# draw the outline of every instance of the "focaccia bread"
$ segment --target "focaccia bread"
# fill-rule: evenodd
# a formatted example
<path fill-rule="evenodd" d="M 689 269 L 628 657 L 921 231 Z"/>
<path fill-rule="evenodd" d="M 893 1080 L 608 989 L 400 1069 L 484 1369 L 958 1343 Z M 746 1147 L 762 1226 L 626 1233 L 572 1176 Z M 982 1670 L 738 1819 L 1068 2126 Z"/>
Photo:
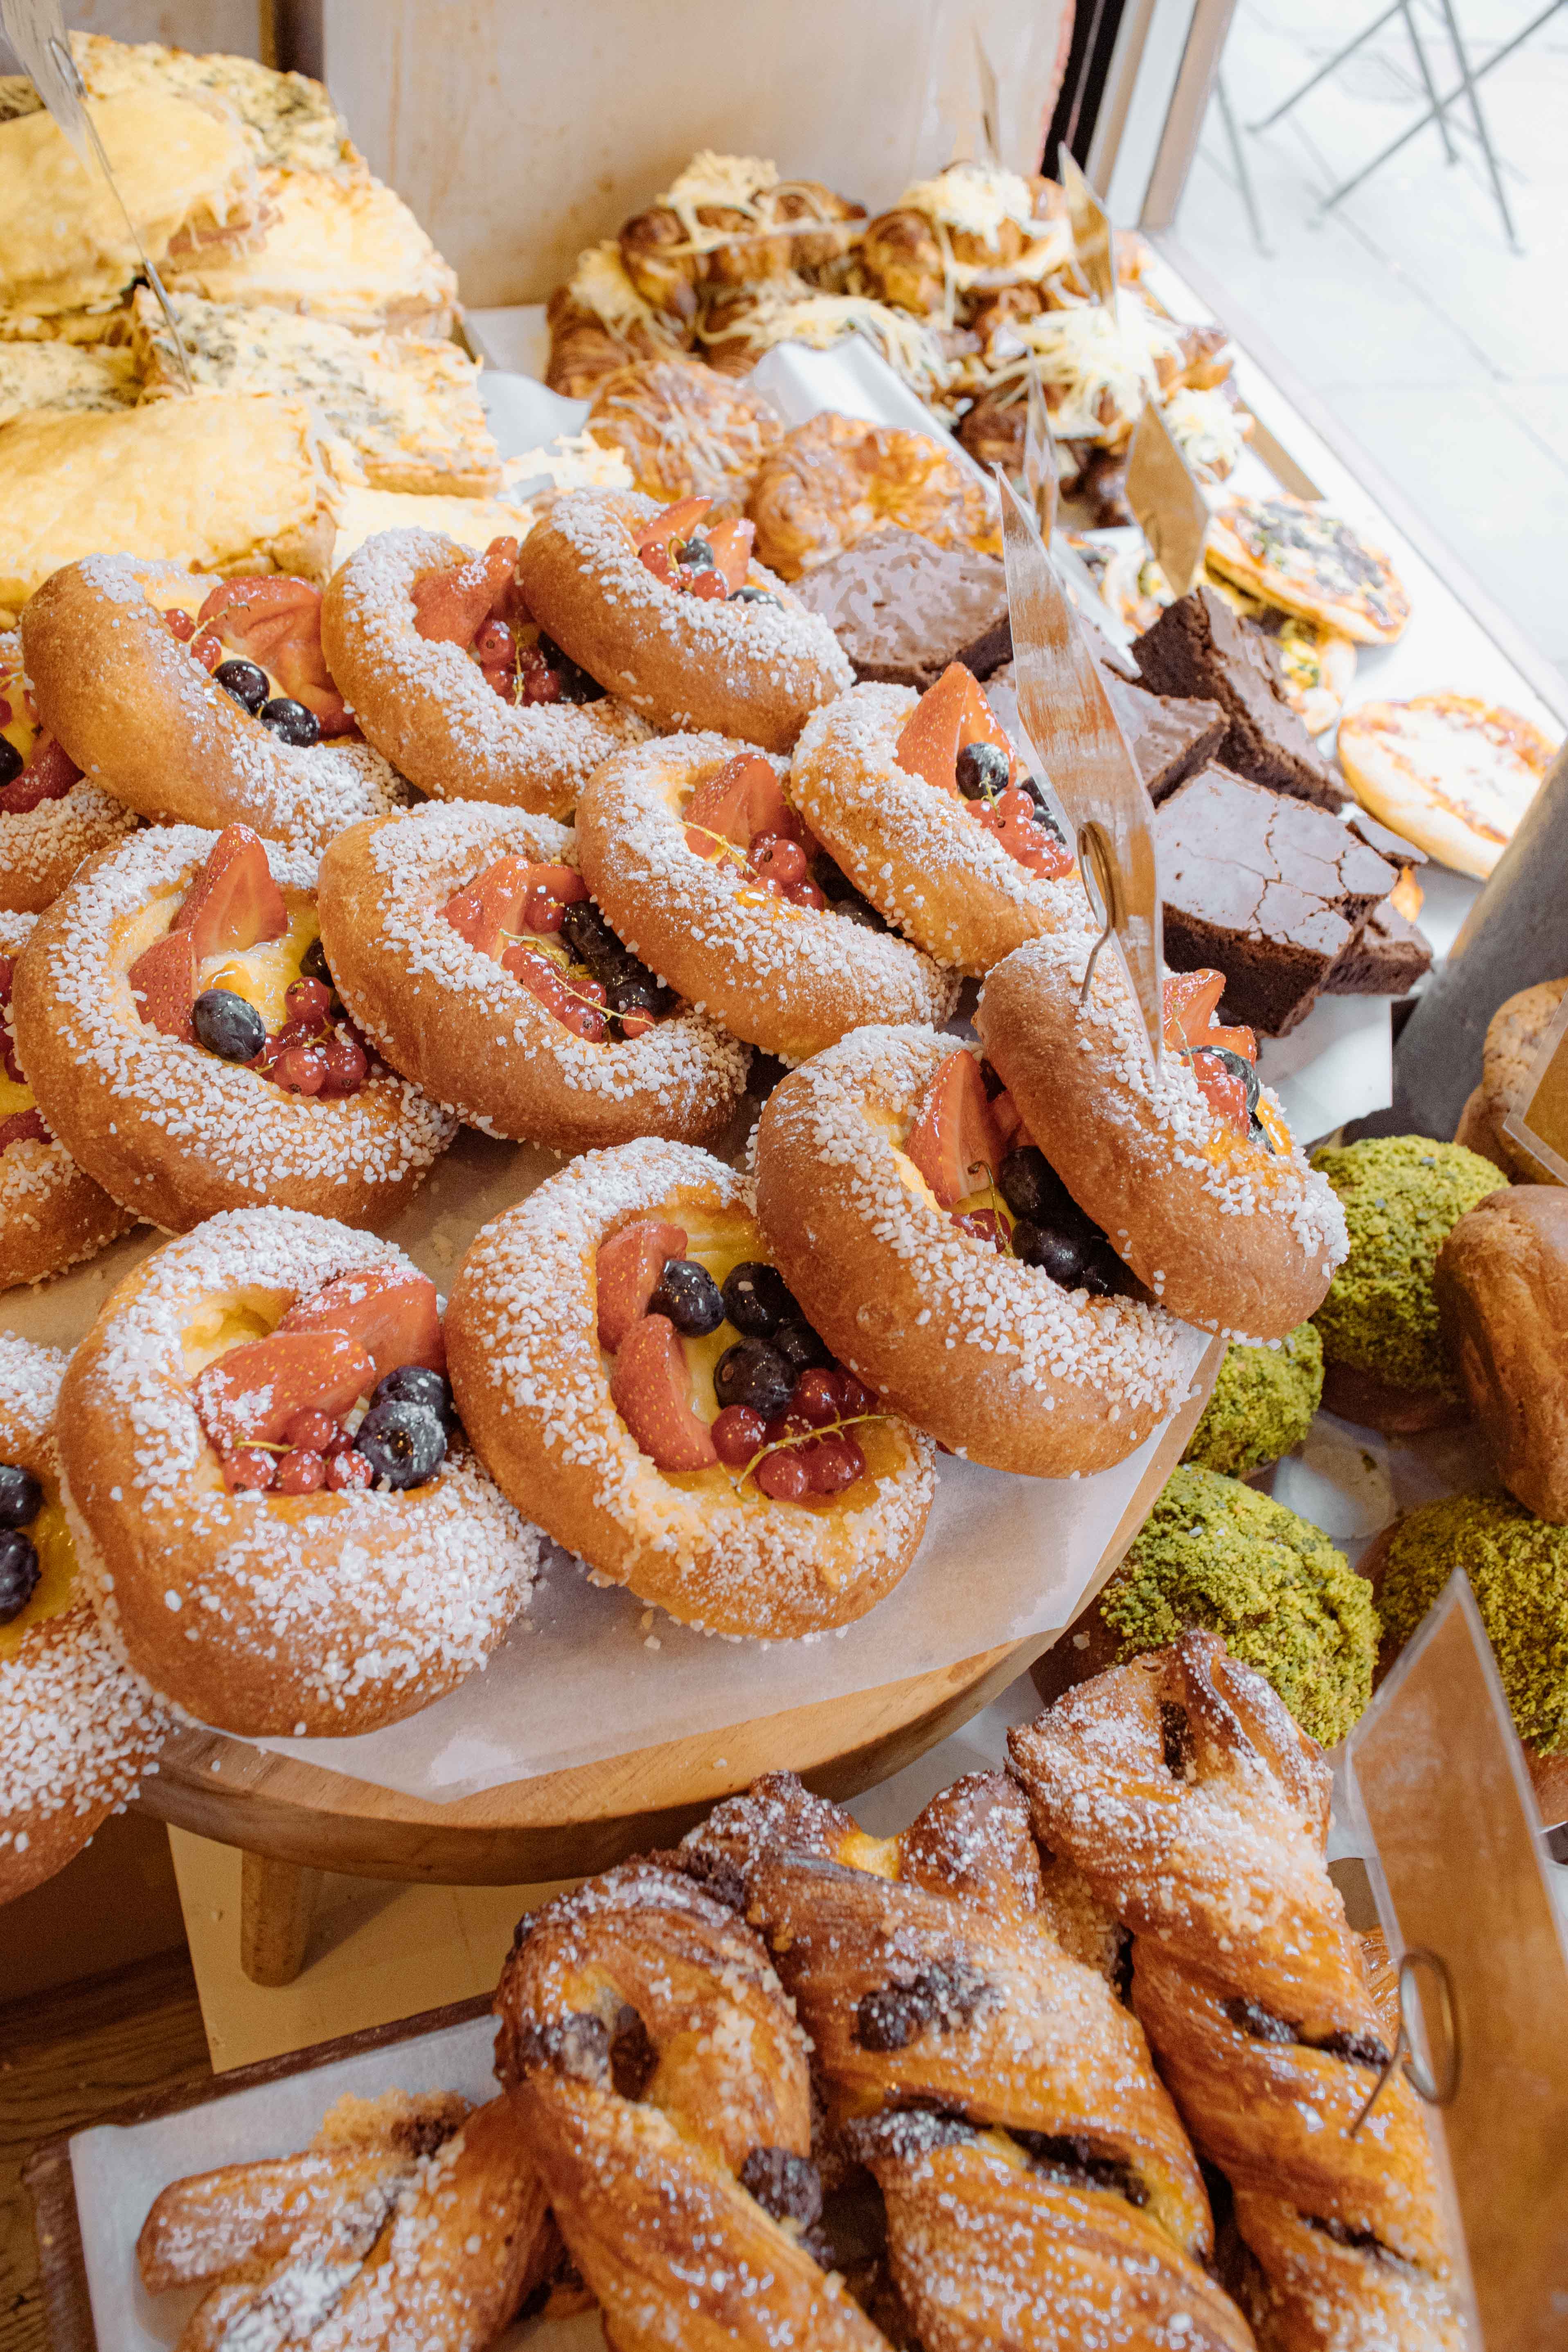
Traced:
<path fill-rule="evenodd" d="M 79 344 L 58 339 L 0 342 L 0 426 L 22 413 L 39 409 L 110 412 L 135 405 L 141 392 L 140 372 L 132 351 L 102 344 Z"/>
<path fill-rule="evenodd" d="M 188 293 L 170 298 L 195 384 L 200 390 L 268 392 L 308 400 L 325 430 L 351 445 L 371 488 L 486 499 L 500 488 L 501 463 L 478 394 L 479 367 L 455 343 L 380 332 L 360 333 L 336 321 L 269 308 L 211 302 Z M 157 299 L 145 288 L 137 290 L 132 308 L 133 351 L 150 399 L 184 394 L 178 356 Z M 0 394 L 5 379 L 0 356 Z"/>
<path fill-rule="evenodd" d="M 310 411 L 303 403 L 268 394 L 216 393 L 197 400 L 160 401 L 112 414 L 39 411 L 0 426 L 0 509 L 7 523 L 0 552 L 0 613 L 15 614 L 43 580 L 65 564 L 100 551 L 126 551 L 201 573 L 281 570 L 312 580 L 325 579 L 335 521 Z"/>
<path fill-rule="evenodd" d="M 268 193 L 272 214 L 264 244 L 258 252 L 234 257 L 192 254 L 176 260 L 167 274 L 171 288 L 217 302 L 269 306 L 333 320 L 359 330 L 384 329 L 438 340 L 450 335 L 457 310 L 457 278 L 406 206 L 390 189 L 370 175 L 346 180 L 333 173 L 295 172 L 272 181 Z"/>

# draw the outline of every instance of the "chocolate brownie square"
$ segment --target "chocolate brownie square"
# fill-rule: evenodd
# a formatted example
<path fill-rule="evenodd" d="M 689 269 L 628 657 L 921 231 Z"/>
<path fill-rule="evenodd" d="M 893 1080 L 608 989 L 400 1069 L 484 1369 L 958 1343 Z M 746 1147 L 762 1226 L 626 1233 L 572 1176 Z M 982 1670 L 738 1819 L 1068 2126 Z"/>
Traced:
<path fill-rule="evenodd" d="M 1387 899 L 1374 907 L 1359 936 L 1343 950 L 1324 982 L 1323 993 L 1404 995 L 1430 969 L 1434 950 L 1424 933 Z"/>
<path fill-rule="evenodd" d="M 1212 765 L 1180 785 L 1156 810 L 1153 825 L 1163 896 L 1166 960 L 1174 971 L 1213 967 L 1226 973 L 1224 1015 L 1269 1035 L 1286 1034 L 1306 1015 L 1333 968 L 1358 937 L 1373 909 L 1396 884 L 1396 870 L 1333 815 Z"/>
<path fill-rule="evenodd" d="M 1143 684 L 1157 694 L 1211 699 L 1225 708 L 1229 726 L 1219 755 L 1228 770 L 1259 784 L 1332 811 L 1342 807 L 1346 796 L 1316 753 L 1307 731 L 1287 699 L 1279 652 L 1268 639 L 1242 620 L 1212 586 L 1204 583 L 1168 607 L 1131 646 Z"/>
<path fill-rule="evenodd" d="M 910 530 L 889 527 L 867 535 L 797 580 L 794 592 L 809 609 L 827 618 L 860 680 L 900 684 L 924 691 L 953 660 L 963 662 L 982 680 L 1012 655 L 1005 566 L 999 559 L 964 548 L 942 549 Z"/>
<path fill-rule="evenodd" d="M 1226 713 L 1215 704 L 1157 698 L 1101 665 L 1100 673 L 1110 704 L 1126 735 L 1144 785 L 1156 803 L 1196 770 L 1214 757 L 1226 730 Z M 986 686 L 987 698 L 1001 724 L 1022 751 L 1026 743 L 1017 709 L 1015 666 L 1010 662 L 993 674 Z"/>

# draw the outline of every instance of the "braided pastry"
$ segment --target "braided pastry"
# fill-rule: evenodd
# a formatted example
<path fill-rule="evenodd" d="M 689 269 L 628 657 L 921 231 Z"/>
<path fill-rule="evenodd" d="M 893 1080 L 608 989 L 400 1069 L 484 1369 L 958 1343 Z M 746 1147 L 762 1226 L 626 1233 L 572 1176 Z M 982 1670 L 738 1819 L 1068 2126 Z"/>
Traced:
<path fill-rule="evenodd" d="M 1071 1948 L 1104 1949 L 1091 1907 L 1059 1874 L 1048 1898 L 1022 1795 L 1000 1774 L 971 1775 L 940 1796 L 899 1841 L 867 1839 L 847 1817 L 781 1776 L 720 1810 L 684 1849 L 689 1865 L 717 1887 L 743 1888 L 749 1916 L 761 1924 L 816 2053 L 829 2140 L 872 2172 L 886 2201 L 889 2263 L 901 2310 L 924 2352 L 981 2352 L 981 2347 L 1163 2347 L 1241 2352 L 1252 2342 L 1241 2316 L 1205 2273 L 1213 2231 L 1198 2168 L 1137 2026 L 1102 1974 Z"/>
<path fill-rule="evenodd" d="M 1264 1678 L 1228 1656 L 1218 1636 L 1193 1631 L 1173 1645 L 1082 1685 L 1008 1740 L 1041 1843 L 1069 1858 L 1134 1933 L 1132 2005 L 1200 2151 L 1231 2181 L 1246 2301 L 1268 2352 L 1431 2352 L 1462 2343 L 1430 2144 L 1412 2089 L 1396 2073 L 1357 2136 L 1350 2131 L 1390 2053 L 1361 1951 L 1324 1864 L 1331 1775 L 1320 1748 L 1299 1728 Z"/>
<path fill-rule="evenodd" d="M 650 1857 L 625 1864 L 526 1918 L 498 1989 L 497 2074 L 508 2086 L 571 2256 L 601 2305 L 615 2352 L 673 2344 L 698 2352 L 723 2344 L 827 2352 L 887 2352 L 884 2340 L 819 2256 L 820 2186 L 810 2158 L 811 2093 L 804 2039 L 761 1942 L 724 1905 L 667 1861 Z"/>

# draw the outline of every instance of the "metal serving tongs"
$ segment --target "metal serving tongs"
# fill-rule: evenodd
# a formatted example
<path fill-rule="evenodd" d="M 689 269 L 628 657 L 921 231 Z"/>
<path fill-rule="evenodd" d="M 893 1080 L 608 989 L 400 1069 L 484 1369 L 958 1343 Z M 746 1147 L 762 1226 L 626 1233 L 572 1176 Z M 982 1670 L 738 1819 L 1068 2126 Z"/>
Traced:
<path fill-rule="evenodd" d="M 123 217 L 148 280 L 163 311 L 187 394 L 195 391 L 187 356 L 164 287 L 111 171 L 86 101 L 86 90 L 68 45 L 58 0 L 0 0 L 0 22 L 10 44 L 47 109 L 89 173 L 94 158 Z"/>

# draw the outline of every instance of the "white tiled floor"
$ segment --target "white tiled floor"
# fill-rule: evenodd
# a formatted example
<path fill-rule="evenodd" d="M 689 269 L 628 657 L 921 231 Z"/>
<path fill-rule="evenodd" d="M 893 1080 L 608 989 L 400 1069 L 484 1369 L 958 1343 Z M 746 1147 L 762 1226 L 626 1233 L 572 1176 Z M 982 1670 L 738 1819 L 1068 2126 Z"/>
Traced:
<path fill-rule="evenodd" d="M 1177 225 L 1178 236 L 1547 657 L 1568 674 L 1568 5 L 1479 86 L 1523 251 L 1510 250 L 1474 141 L 1456 123 L 1459 162 L 1448 166 L 1434 126 L 1325 216 L 1321 199 L 1412 122 L 1425 106 L 1414 55 L 1399 17 L 1270 131 L 1242 134 L 1269 251 L 1259 252 L 1236 192 L 1221 118 L 1212 106 Z M 1222 68 L 1240 123 L 1258 121 L 1379 11 L 1378 0 L 1319 0 L 1309 18 L 1284 0 L 1240 0 Z M 1458 21 L 1476 64 L 1538 12 L 1544 0 L 1456 0 Z M 1435 0 L 1413 0 L 1439 90 L 1458 79 Z"/>

